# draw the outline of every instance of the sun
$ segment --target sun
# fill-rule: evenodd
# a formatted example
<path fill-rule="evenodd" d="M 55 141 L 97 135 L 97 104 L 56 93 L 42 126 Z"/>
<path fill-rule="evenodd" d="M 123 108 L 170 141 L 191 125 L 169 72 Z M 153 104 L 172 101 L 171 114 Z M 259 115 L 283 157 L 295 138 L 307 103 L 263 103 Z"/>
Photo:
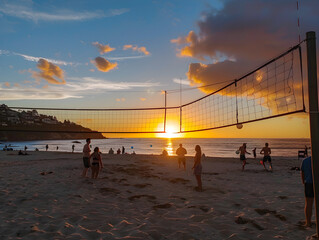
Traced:
<path fill-rule="evenodd" d="M 179 131 L 179 126 L 177 125 L 168 125 L 167 124 L 165 133 L 160 133 L 156 136 L 158 137 L 163 138 L 180 138 L 182 134 L 178 133 Z"/>

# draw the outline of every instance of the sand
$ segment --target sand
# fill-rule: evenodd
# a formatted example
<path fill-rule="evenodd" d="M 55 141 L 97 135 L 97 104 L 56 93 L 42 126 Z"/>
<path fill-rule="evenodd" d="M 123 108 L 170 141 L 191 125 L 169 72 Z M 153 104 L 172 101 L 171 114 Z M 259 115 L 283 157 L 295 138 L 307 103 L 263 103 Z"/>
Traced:
<path fill-rule="evenodd" d="M 298 159 L 280 158 L 273 158 L 274 172 L 265 172 L 258 160 L 250 159 L 245 171 L 241 171 L 241 164 L 238 159 L 208 158 L 203 159 L 203 192 L 194 191 L 196 182 L 191 170 L 193 157 L 187 158 L 187 171 L 178 168 L 177 158 L 148 155 L 103 155 L 104 168 L 96 180 L 80 177 L 82 170 L 82 155 L 75 153 L 43 152 L 31 152 L 26 156 L 18 156 L 16 152 L 0 152 L 0 239 L 295 239 L 303 239 L 315 233 L 315 227 L 306 229 L 301 226 L 304 220 L 304 204 L 303 187 L 300 180 L 300 172 L 290 168 L 301 165 Z"/>

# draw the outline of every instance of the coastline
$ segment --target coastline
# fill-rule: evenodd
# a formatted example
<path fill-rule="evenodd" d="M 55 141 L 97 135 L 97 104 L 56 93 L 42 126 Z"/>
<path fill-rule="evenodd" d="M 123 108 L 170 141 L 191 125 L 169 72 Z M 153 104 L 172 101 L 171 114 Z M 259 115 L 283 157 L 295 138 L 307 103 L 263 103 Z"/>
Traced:
<path fill-rule="evenodd" d="M 64 239 L 166 239 L 269 239 L 273 238 L 302 239 L 314 233 L 316 228 L 304 229 L 301 225 L 304 215 L 303 210 L 304 204 L 303 187 L 300 181 L 300 172 L 290 168 L 300 166 L 300 161 L 295 158 L 276 157 L 273 161 L 274 172 L 266 172 L 257 160 L 249 159 L 245 171 L 241 172 L 241 162 L 236 158 L 217 158 L 207 157 L 202 160 L 203 168 L 203 192 L 193 191 L 196 182 L 191 170 L 193 157 L 187 157 L 187 171 L 178 168 L 176 157 L 164 157 L 157 155 L 102 155 L 104 167 L 97 180 L 81 178 L 82 164 L 82 155 L 78 153 L 52 152 L 38 152 L 30 151 L 28 155 L 19 156 L 16 151 L 10 152 L 0 151 L 0 176 L 1 227 L 0 234 L 1 238 Z"/>

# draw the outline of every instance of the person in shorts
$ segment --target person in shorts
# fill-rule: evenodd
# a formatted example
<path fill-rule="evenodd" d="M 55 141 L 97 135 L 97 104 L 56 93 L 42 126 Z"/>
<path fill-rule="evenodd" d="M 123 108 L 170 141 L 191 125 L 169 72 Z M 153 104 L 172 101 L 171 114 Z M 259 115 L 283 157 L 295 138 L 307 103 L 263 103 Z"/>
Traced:
<path fill-rule="evenodd" d="M 306 219 L 305 224 L 306 227 L 311 227 L 311 222 L 312 212 L 314 197 L 313 183 L 312 172 L 311 157 L 307 157 L 302 161 L 301 168 L 301 176 L 302 182 L 304 185 L 305 202 L 305 206 L 304 210 Z"/>
<path fill-rule="evenodd" d="M 240 147 L 239 148 L 238 150 L 240 154 L 240 159 L 242 162 L 242 170 L 243 172 L 246 164 L 246 158 L 245 154 L 248 153 L 246 154 L 250 154 L 250 153 L 246 151 L 247 146 L 246 143 L 242 143 L 244 144 Z"/>
<path fill-rule="evenodd" d="M 265 148 L 264 146 L 260 152 L 260 154 L 264 154 L 263 160 L 262 163 L 265 170 L 267 170 L 265 164 L 265 162 L 268 162 L 269 164 L 269 170 L 272 171 L 273 169 L 271 161 L 271 155 L 270 157 L 271 151 L 270 147 L 269 149 L 269 144 L 267 143 L 265 143 Z"/>
<path fill-rule="evenodd" d="M 91 151 L 90 146 L 91 140 L 92 139 L 88 138 L 86 139 L 86 143 L 83 148 L 83 160 L 84 168 L 82 173 L 82 177 L 87 177 L 87 173 L 89 168 L 90 168 L 90 153 Z"/>
<path fill-rule="evenodd" d="M 183 164 L 184 168 L 185 171 L 186 169 L 186 162 L 185 155 L 187 154 L 187 150 L 184 148 L 183 148 L 182 144 L 179 144 L 179 148 L 176 151 L 176 155 L 178 156 L 178 160 L 179 168 L 181 167 L 181 163 Z"/>

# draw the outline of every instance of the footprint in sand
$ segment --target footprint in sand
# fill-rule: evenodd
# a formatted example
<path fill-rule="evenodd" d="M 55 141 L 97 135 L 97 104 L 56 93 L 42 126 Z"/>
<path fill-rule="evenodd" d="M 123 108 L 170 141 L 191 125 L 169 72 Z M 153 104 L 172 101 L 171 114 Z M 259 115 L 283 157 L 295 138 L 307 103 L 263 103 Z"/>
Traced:
<path fill-rule="evenodd" d="M 273 214 L 274 216 L 282 221 L 286 221 L 287 220 L 285 216 L 282 215 L 277 213 L 275 210 L 263 209 L 255 209 L 256 212 L 261 215 L 264 215 L 268 213 Z"/>
<path fill-rule="evenodd" d="M 152 195 L 133 195 L 135 196 L 128 197 L 128 200 L 132 201 L 138 199 L 142 198 L 146 198 L 150 201 L 152 201 L 156 200 L 156 197 Z"/>
<path fill-rule="evenodd" d="M 104 187 L 105 188 L 100 188 L 99 191 L 102 195 L 105 195 L 103 196 L 110 194 L 108 193 L 118 194 L 121 192 L 118 190 L 117 189 Z"/>
<path fill-rule="evenodd" d="M 153 209 L 165 209 L 173 207 L 172 206 L 172 204 L 170 203 L 164 203 L 166 204 L 161 204 L 153 206 Z"/>

